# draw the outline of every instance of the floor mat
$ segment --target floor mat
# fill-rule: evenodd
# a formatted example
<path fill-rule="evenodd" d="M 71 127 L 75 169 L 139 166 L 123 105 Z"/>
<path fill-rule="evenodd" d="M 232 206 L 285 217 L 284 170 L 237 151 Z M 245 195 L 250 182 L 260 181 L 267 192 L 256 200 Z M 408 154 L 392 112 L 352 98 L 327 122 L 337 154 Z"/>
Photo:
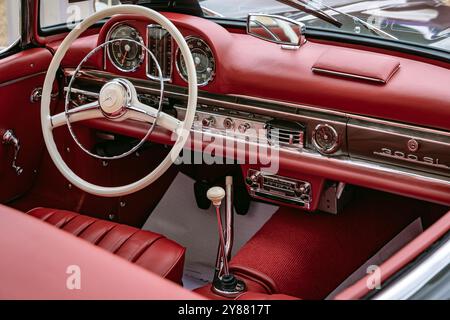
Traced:
<path fill-rule="evenodd" d="M 305 214 L 296 209 L 281 208 L 239 252 L 232 260 L 231 269 L 239 270 L 246 269 L 256 270 L 265 275 L 276 284 L 277 292 L 309 300 L 323 299 L 389 241 L 424 212 L 425 203 L 380 192 L 367 190 L 358 190 L 353 199 L 339 215 L 320 214 Z"/>
<path fill-rule="evenodd" d="M 373 256 L 354 272 L 330 294 L 328 296 L 326 299 L 331 300 L 338 294 L 362 278 L 367 274 L 369 266 L 379 266 L 404 246 L 418 236 L 423 232 L 423 228 L 422 223 L 420 218 L 418 218 L 409 225 L 406 228 L 390 241 Z"/>
<path fill-rule="evenodd" d="M 212 281 L 218 244 L 218 237 L 216 217 L 213 209 L 203 210 L 198 208 L 195 201 L 193 189 L 194 181 L 186 175 L 179 173 L 145 224 L 142 229 L 160 233 L 179 243 L 187 248 L 185 267 L 185 276 L 205 281 Z M 265 224 L 279 207 L 257 202 L 252 202 L 249 212 L 246 216 L 235 215 L 235 233 L 233 255 Z"/>

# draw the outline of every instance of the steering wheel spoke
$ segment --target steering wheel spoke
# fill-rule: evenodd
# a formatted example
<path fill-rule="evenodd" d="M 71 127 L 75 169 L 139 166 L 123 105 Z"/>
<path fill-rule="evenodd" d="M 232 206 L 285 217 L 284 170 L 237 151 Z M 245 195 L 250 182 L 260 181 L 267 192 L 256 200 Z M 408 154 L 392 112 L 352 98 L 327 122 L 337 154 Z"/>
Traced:
<path fill-rule="evenodd" d="M 67 112 L 62 112 L 58 114 L 51 117 L 51 123 L 52 129 L 60 127 L 67 124 L 68 119 L 72 123 L 87 120 L 99 118 L 103 117 L 103 114 L 99 106 L 99 102 L 95 101 L 90 103 L 71 109 Z"/>
<path fill-rule="evenodd" d="M 177 133 L 183 122 L 172 116 L 164 112 L 160 112 L 156 109 L 138 101 L 134 101 L 133 106 L 129 107 L 126 116 L 127 119 L 131 119 L 149 123 L 153 124 L 156 118 L 157 120 L 157 125 L 162 127 L 172 132 Z"/>

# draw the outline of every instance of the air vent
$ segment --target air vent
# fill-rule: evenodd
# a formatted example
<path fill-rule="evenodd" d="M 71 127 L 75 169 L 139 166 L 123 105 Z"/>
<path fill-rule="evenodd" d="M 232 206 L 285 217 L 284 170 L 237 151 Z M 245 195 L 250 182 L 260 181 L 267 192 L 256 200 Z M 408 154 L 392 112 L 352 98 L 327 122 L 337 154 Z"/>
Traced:
<path fill-rule="evenodd" d="M 267 122 L 265 127 L 267 132 L 267 137 L 268 141 L 271 145 L 275 145 L 291 147 L 296 148 L 302 148 L 304 145 L 304 137 L 305 127 L 301 124 L 294 122 L 282 120 L 272 120 Z"/>

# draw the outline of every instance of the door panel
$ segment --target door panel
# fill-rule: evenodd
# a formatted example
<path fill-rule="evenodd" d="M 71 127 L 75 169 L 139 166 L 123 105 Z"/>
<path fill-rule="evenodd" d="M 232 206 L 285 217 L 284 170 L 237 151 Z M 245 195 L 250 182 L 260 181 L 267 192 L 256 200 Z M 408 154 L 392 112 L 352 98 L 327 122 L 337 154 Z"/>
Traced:
<path fill-rule="evenodd" d="M 40 123 L 40 101 L 33 103 L 30 99 L 33 90 L 43 86 L 45 74 L 52 57 L 51 53 L 46 49 L 30 49 L 0 60 L 0 139 L 7 130 L 12 130 L 21 143 L 17 161 L 17 165 L 23 168 L 23 173 L 19 176 L 11 166 L 14 154 L 14 147 L 10 145 L 0 144 L 0 202 L 6 202 L 21 195 L 31 187 L 38 168 L 44 147 Z"/>

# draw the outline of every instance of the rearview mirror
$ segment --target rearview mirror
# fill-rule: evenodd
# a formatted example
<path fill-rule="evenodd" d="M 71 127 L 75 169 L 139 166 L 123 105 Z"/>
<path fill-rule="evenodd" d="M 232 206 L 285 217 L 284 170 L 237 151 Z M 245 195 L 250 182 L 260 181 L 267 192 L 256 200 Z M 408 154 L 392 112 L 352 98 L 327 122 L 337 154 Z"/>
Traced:
<path fill-rule="evenodd" d="M 247 33 L 258 38 L 275 43 L 280 44 L 287 48 L 299 48 L 306 40 L 304 36 L 305 26 L 303 23 L 284 17 L 275 15 L 257 14 L 249 14 L 247 21 Z"/>

